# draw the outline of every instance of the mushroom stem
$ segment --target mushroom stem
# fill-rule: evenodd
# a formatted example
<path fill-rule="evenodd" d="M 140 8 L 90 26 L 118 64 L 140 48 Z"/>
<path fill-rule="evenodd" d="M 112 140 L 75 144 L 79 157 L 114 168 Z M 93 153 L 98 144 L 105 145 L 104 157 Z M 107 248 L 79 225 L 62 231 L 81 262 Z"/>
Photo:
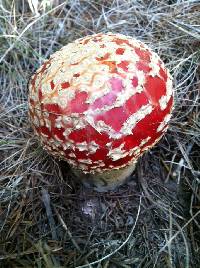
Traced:
<path fill-rule="evenodd" d="M 73 168 L 72 167 L 72 171 L 76 177 L 78 177 L 84 185 L 88 188 L 92 188 L 96 191 L 101 192 L 105 192 L 116 189 L 116 188 L 124 183 L 130 176 L 134 170 L 135 168 L 135 164 L 133 163 L 130 165 L 119 169 L 115 169 L 110 171 L 106 171 L 102 173 L 95 173 L 93 174 L 89 173 L 85 174 L 80 170 Z"/>

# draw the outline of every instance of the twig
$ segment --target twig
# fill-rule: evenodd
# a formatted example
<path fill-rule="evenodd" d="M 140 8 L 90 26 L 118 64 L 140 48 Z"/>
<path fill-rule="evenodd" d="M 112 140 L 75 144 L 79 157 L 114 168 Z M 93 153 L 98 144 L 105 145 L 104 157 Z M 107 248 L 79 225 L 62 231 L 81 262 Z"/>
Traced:
<path fill-rule="evenodd" d="M 52 239 L 54 240 L 58 240 L 57 234 L 56 231 L 56 225 L 52 214 L 52 210 L 50 204 L 50 197 L 47 190 L 43 188 L 42 191 L 42 200 L 45 206 L 46 212 L 50 227 L 52 235 Z"/>
<path fill-rule="evenodd" d="M 81 252 L 81 250 L 79 246 L 74 239 L 70 231 L 64 221 L 59 213 L 55 207 L 54 205 L 54 209 L 60 222 L 67 233 L 69 237 L 76 249 L 80 252 Z"/>

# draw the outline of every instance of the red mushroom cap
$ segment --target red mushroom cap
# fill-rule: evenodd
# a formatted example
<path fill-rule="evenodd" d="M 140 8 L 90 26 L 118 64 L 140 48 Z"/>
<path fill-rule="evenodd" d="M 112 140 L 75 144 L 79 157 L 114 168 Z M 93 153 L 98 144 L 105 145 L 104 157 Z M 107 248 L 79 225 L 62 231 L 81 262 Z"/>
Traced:
<path fill-rule="evenodd" d="M 45 148 L 52 154 L 66 160 L 70 164 L 80 169 L 84 172 L 102 172 L 106 170 L 117 169 L 137 160 L 143 152 L 154 145 L 162 136 L 166 130 L 172 109 L 173 101 L 172 83 L 170 75 L 160 58 L 143 43 L 125 35 L 108 33 L 91 35 L 68 44 L 51 56 L 37 71 L 32 77 L 30 81 L 29 109 L 31 121 L 36 132 Z"/>

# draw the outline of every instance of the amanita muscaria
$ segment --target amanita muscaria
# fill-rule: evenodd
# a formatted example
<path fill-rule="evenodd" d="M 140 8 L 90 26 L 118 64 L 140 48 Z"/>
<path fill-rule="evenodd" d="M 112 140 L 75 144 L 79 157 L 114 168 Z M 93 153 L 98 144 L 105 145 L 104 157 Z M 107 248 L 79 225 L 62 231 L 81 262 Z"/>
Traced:
<path fill-rule="evenodd" d="M 47 60 L 43 64 L 32 77 L 29 84 L 29 112 L 34 130 L 46 150 L 51 154 L 67 161 L 78 176 L 87 183 L 93 184 L 96 189 L 102 191 L 112 189 L 123 182 L 132 172 L 136 162 L 141 155 L 159 141 L 166 131 L 171 114 L 173 102 L 172 79 L 159 56 L 150 49 L 143 43 L 133 38 L 118 34 L 107 34 L 99 33 L 76 40 L 68 44 L 55 53 Z"/>

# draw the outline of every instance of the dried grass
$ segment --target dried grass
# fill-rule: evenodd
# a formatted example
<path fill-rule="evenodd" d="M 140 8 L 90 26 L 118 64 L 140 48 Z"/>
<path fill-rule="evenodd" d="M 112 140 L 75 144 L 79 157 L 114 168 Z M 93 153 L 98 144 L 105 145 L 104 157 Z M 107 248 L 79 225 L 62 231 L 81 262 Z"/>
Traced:
<path fill-rule="evenodd" d="M 200 4 L 198 0 L 157 1 L 139 0 L 132 1 L 118 0 L 80 1 L 76 0 L 66 1 L 5 0 L 0 2 L 0 66 L 1 80 L 0 103 L 0 240 L 0 267 L 111 267 L 187 267 L 200 267 L 199 249 L 200 245 L 200 190 L 199 186 L 200 164 L 200 115 L 199 104 L 200 86 L 199 82 L 200 34 Z M 174 113 L 170 129 L 158 146 L 140 160 L 131 182 L 112 193 L 100 194 L 84 189 L 79 183 L 74 181 L 69 169 L 65 163 L 60 163 L 45 153 L 33 135 L 27 116 L 27 82 L 30 76 L 49 55 L 70 41 L 88 34 L 111 31 L 134 36 L 148 44 L 164 59 L 174 78 L 175 97 L 176 101 Z"/>

